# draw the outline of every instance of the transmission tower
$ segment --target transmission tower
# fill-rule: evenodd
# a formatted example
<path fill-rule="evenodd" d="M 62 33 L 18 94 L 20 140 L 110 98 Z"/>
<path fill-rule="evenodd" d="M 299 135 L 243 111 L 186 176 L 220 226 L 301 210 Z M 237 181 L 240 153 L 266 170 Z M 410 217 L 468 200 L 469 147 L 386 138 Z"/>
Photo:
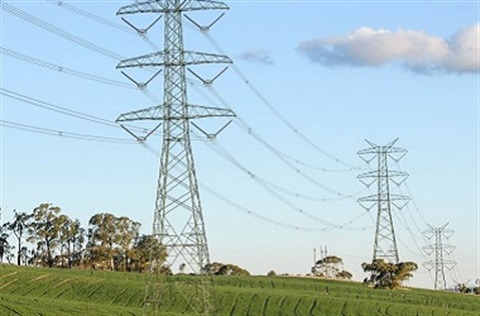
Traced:
<path fill-rule="evenodd" d="M 392 216 L 392 210 L 395 208 L 400 210 L 408 203 L 409 199 L 407 196 L 392 194 L 390 188 L 391 183 L 399 186 L 408 178 L 408 174 L 404 172 L 390 170 L 388 166 L 389 159 L 393 160 L 397 162 L 406 155 L 407 150 L 402 148 L 394 147 L 398 138 L 384 146 L 379 146 L 367 140 L 366 141 L 371 147 L 361 150 L 357 153 L 365 162 L 369 163 L 376 158 L 377 162 L 377 170 L 360 174 L 357 178 L 369 188 L 376 182 L 377 188 L 377 193 L 364 197 L 358 199 L 359 204 L 368 211 L 372 210 L 376 205 L 377 213 L 376 226 L 373 255 L 373 260 L 381 259 L 391 263 L 399 263 L 399 258 L 394 228 Z"/>
<path fill-rule="evenodd" d="M 190 67 L 194 65 L 232 62 L 227 56 L 184 50 L 183 20 L 184 16 L 203 31 L 207 31 L 223 14 L 206 27 L 200 26 L 184 12 L 206 10 L 227 10 L 228 6 L 222 2 L 201 0 L 158 0 L 154 1 L 138 2 L 121 7 L 116 15 L 124 15 L 142 13 L 152 13 L 158 15 L 146 29 L 136 27 L 126 19 L 121 19 L 143 36 L 162 16 L 164 21 L 163 51 L 123 60 L 118 64 L 117 69 L 157 67 L 161 68 L 145 83 L 139 83 L 123 71 L 124 75 L 142 90 L 163 70 L 163 103 L 155 106 L 122 114 L 115 120 L 120 123 L 141 120 L 162 120 L 163 136 L 158 183 L 153 224 L 153 236 L 166 247 L 167 258 L 165 263 L 161 261 L 161 250 L 157 248 L 150 251 L 150 274 L 147 280 L 144 307 L 145 314 L 157 314 L 165 295 L 172 294 L 171 300 L 185 299 L 193 312 L 199 314 L 214 314 L 212 280 L 208 272 L 210 260 L 191 145 L 191 126 L 195 127 L 210 138 L 215 137 L 227 124 L 214 134 L 209 134 L 191 121 L 195 119 L 215 117 L 224 117 L 231 118 L 235 116 L 232 110 L 189 104 L 187 98 L 186 70 L 200 78 Z M 176 278 L 161 275 L 165 270 L 196 275 L 181 282 Z M 125 126 L 121 126 L 143 143 L 146 137 L 138 137 Z M 202 80 L 209 83 L 213 80 Z M 156 127 L 147 136 L 153 133 Z"/>
<path fill-rule="evenodd" d="M 429 229 L 423 232 L 423 235 L 430 240 L 434 239 L 434 244 L 423 247 L 423 250 L 429 255 L 434 254 L 435 259 L 424 262 L 423 265 L 428 271 L 435 270 L 434 290 L 446 290 L 445 268 L 451 270 L 456 266 L 456 262 L 453 260 L 444 260 L 444 253 L 451 254 L 455 250 L 455 246 L 443 243 L 442 238 L 449 239 L 455 232 L 451 229 L 446 228 L 448 223 L 440 227 L 434 227 L 428 224 Z"/>

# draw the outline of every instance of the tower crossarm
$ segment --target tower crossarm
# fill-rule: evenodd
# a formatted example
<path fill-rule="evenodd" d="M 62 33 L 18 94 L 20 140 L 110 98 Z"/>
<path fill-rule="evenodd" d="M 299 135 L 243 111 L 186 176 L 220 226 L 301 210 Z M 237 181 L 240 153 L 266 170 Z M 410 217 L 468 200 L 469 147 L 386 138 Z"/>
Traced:
<path fill-rule="evenodd" d="M 184 66 L 202 64 L 213 64 L 218 63 L 229 64 L 233 63 L 231 59 L 228 56 L 216 54 L 189 51 L 177 52 L 170 52 L 171 57 L 182 54 L 181 58 L 170 59 L 168 63 L 165 60 L 165 53 L 163 50 L 162 52 L 158 52 L 140 56 L 127 59 L 120 61 L 116 68 L 118 69 L 136 67 L 140 67 L 179 66 Z"/>
<path fill-rule="evenodd" d="M 378 206 L 378 204 L 382 202 L 389 203 L 401 210 L 405 205 L 407 205 L 410 200 L 408 196 L 393 194 L 388 195 L 382 194 L 376 194 L 360 198 L 357 201 L 362 207 L 368 211 L 370 211 L 374 206 Z"/>
<path fill-rule="evenodd" d="M 389 196 L 385 195 L 381 195 L 376 194 L 368 196 L 357 199 L 359 200 L 356 201 L 360 203 L 365 202 L 371 202 L 384 201 L 388 199 L 390 201 L 408 201 L 411 199 L 407 196 L 394 194 L 390 194 Z"/>
<path fill-rule="evenodd" d="M 236 116 L 234 112 L 228 109 L 224 109 L 220 108 L 203 106 L 197 105 L 188 105 L 189 111 L 189 119 L 196 119 L 212 117 L 234 117 Z"/>
<path fill-rule="evenodd" d="M 369 148 L 361 150 L 360 149 L 357 153 L 358 155 L 371 154 L 378 154 L 382 153 L 393 154 L 401 153 L 406 154 L 408 151 L 406 149 L 395 147 L 380 146 L 377 146 Z"/>
<path fill-rule="evenodd" d="M 177 6 L 173 8 L 167 5 L 164 0 L 155 0 L 149 1 L 137 2 L 133 4 L 121 7 L 117 12 L 117 15 L 127 14 L 144 13 L 159 13 L 178 12 L 182 12 L 204 10 L 227 10 L 230 8 L 223 2 L 217 1 L 195 0 L 188 0 L 179 2 Z"/>
<path fill-rule="evenodd" d="M 228 109 L 224 109 L 215 107 L 210 107 L 198 105 L 191 105 L 187 105 L 188 111 L 188 116 L 180 115 L 172 115 L 168 117 L 164 117 L 163 105 L 155 106 L 139 110 L 129 112 L 122 114 L 117 118 L 116 122 L 123 122 L 141 120 L 171 120 L 196 119 L 214 117 L 234 117 L 236 116 L 234 112 Z"/>
<path fill-rule="evenodd" d="M 376 170 L 375 171 L 371 171 L 369 172 L 363 173 L 357 176 L 358 179 L 365 178 L 371 178 L 386 177 L 390 178 L 395 177 L 399 177 L 406 178 L 410 175 L 408 173 L 399 171 L 395 171 L 389 170 L 388 173 L 381 173 Z"/>

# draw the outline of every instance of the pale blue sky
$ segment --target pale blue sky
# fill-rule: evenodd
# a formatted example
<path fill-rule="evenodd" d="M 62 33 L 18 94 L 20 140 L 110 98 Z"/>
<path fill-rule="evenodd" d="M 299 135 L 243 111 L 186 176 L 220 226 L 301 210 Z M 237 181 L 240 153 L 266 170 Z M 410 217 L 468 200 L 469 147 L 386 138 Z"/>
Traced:
<path fill-rule="evenodd" d="M 397 145 L 410 151 L 400 164 L 401 170 L 409 173 L 408 186 L 415 202 L 394 217 L 401 260 L 425 261 L 418 248 L 426 245 L 418 230 L 427 229 L 419 213 L 432 225 L 439 226 L 447 222 L 457 232 L 450 240 L 457 247 L 453 257 L 460 263 L 448 282 L 461 276 L 465 280 L 478 278 L 479 255 L 478 178 L 478 63 L 463 65 L 467 58 L 452 43 L 477 25 L 479 7 L 476 1 L 451 2 L 421 1 L 375 2 L 227 1 L 231 9 L 211 30 L 211 37 L 235 62 L 236 66 L 271 104 L 298 129 L 325 151 L 354 166 L 364 166 L 355 152 L 367 147 L 364 138 L 381 145 L 399 137 Z M 64 213 L 85 223 L 94 213 L 107 212 L 128 216 L 143 223 L 144 232 L 149 232 L 152 219 L 159 160 L 141 146 L 88 142 L 31 133 L 1 127 L 1 203 L 4 220 L 10 220 L 13 209 L 29 211 L 43 201 L 63 207 Z M 352 199 L 334 202 L 324 202 L 301 199 L 281 193 L 292 204 L 333 223 L 344 223 L 365 214 L 351 226 L 369 228 L 360 231 L 344 230 L 309 232 L 290 230 L 261 221 L 218 199 L 201 185 L 201 196 L 212 261 L 234 262 L 256 274 L 264 274 L 273 268 L 276 272 L 309 273 L 313 248 L 327 244 L 330 253 L 341 255 L 356 280 L 364 279 L 360 264 L 371 259 L 374 233 L 372 218 Z M 153 105 L 140 91 L 94 82 L 29 64 L 2 54 L 1 87 L 59 106 L 113 120 L 121 113 Z M 266 217 L 296 226 L 323 229 L 322 225 L 303 216 L 271 195 L 248 176 L 211 150 L 205 141 L 194 141 L 198 181 L 240 205 Z M 117 61 L 49 33 L 1 10 L 1 47 L 69 68 L 119 81 L 128 82 L 115 68 Z M 231 68 L 214 83 L 214 88 L 252 129 L 280 151 L 321 168 L 344 168 L 304 142 L 277 118 Z M 331 198 L 335 196 L 298 175 L 236 124 L 231 124 L 219 137 L 214 148 L 225 147 L 251 172 L 291 191 L 309 196 Z M 152 48 L 139 37 L 74 14 L 45 1 L 25 2 L 6 1 L 19 9 L 125 57 L 131 57 L 151 52 Z M 123 130 L 106 127 L 48 111 L 2 96 L 2 120 L 65 131 L 130 139 Z M 356 177 L 360 171 L 324 172 L 298 165 L 300 169 L 317 182 L 348 195 L 363 189 Z M 117 23 L 122 23 L 114 12 L 129 1 L 98 2 L 66 2 Z M 210 41 L 185 21 L 186 48 L 219 53 Z M 208 89 L 190 87 L 189 98 L 192 103 L 222 106 Z M 434 283 L 422 267 L 410 284 L 430 288 Z M 194 69 L 207 78 L 222 70 L 221 66 L 200 66 Z M 150 37 L 161 48 L 163 27 L 161 22 L 150 32 Z M 162 98 L 162 81 L 159 76 L 148 88 L 158 98 Z M 190 16 L 204 24 L 214 19 L 216 14 L 196 12 Z M 148 25 L 154 17 L 145 15 L 128 18 L 139 25 Z M 341 61 L 335 66 L 319 62 L 320 58 L 334 58 Z M 159 151 L 161 141 L 159 137 L 153 137 L 148 144 Z M 356 32 L 363 26 L 372 37 L 360 38 Z M 434 70 L 428 73 L 412 70 L 412 63 L 419 68 L 427 66 Z M 301 49 L 306 42 L 316 44 L 307 52 Z M 375 60 L 370 63 L 360 58 L 364 52 Z M 201 122 L 205 127 L 222 123 Z M 144 73 L 138 72 L 135 76 L 146 78 Z"/>

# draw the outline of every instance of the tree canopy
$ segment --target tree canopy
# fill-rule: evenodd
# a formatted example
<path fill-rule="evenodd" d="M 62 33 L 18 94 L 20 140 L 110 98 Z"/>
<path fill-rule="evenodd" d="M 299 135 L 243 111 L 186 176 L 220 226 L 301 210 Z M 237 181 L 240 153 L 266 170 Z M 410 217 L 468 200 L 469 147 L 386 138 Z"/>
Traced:
<path fill-rule="evenodd" d="M 14 216 L 12 221 L 3 224 L 0 228 L 0 263 L 5 257 L 9 263 L 14 256 L 11 252 L 13 248 L 8 242 L 9 235 L 13 234 L 17 240 L 17 265 L 26 264 L 37 266 L 69 268 L 75 267 L 108 270 L 143 272 L 147 270 L 150 265 L 149 261 L 153 250 L 155 255 L 155 261 L 160 265 L 165 261 L 166 251 L 157 238 L 139 234 L 140 223 L 125 216 L 118 217 L 109 213 L 99 213 L 92 216 L 89 221 L 88 231 L 82 227 L 79 219 L 73 219 L 62 213 L 61 208 L 48 203 L 42 203 L 30 213 L 14 211 Z"/>
<path fill-rule="evenodd" d="M 382 259 L 378 259 L 373 261 L 372 263 L 364 263 L 361 265 L 364 271 L 371 273 L 370 277 L 365 279 L 365 282 L 373 284 L 375 288 L 387 289 L 394 289 L 402 286 L 402 282 L 409 279 L 413 276 L 413 272 L 418 269 L 418 265 L 413 262 L 401 262 L 396 264 L 392 263 L 386 262 Z"/>
<path fill-rule="evenodd" d="M 238 266 L 233 264 L 225 264 L 217 262 L 213 262 L 207 268 L 209 273 L 216 275 L 221 275 L 242 276 L 246 276 L 250 275 L 249 271 Z"/>
<path fill-rule="evenodd" d="M 340 279 L 351 279 L 353 275 L 349 271 L 343 270 L 343 259 L 337 256 L 331 255 L 332 256 L 327 256 L 317 261 L 315 265 L 311 269 L 313 275 L 322 277 Z"/>

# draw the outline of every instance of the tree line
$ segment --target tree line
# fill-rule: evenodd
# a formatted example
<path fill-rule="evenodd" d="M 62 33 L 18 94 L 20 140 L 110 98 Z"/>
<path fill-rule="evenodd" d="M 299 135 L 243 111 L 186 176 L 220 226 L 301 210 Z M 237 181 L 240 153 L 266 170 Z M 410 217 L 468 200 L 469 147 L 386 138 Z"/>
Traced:
<path fill-rule="evenodd" d="M 109 213 L 99 213 L 92 216 L 88 222 L 88 227 L 82 227 L 78 219 L 73 219 L 61 212 L 61 208 L 48 203 L 42 203 L 30 213 L 14 211 L 13 219 L 0 226 L 0 262 L 13 263 L 15 256 L 17 265 L 30 265 L 35 266 L 91 269 L 140 272 L 147 271 L 149 264 L 149 250 L 153 247 L 162 247 L 157 239 L 150 235 L 142 235 L 139 231 L 141 224 L 125 216 L 118 217 Z M 9 244 L 9 236 L 14 237 L 15 243 Z M 162 255 L 166 258 L 166 253 L 163 249 Z"/>
<path fill-rule="evenodd" d="M 13 219 L 0 226 L 0 263 L 5 261 L 12 264 L 16 257 L 16 264 L 45 267 L 72 268 L 136 272 L 147 272 L 149 268 L 151 250 L 156 249 L 155 253 L 160 255 L 160 261 L 164 261 L 167 256 L 166 249 L 157 238 L 150 235 L 143 235 L 139 232 L 141 224 L 125 216 L 118 217 L 109 213 L 99 213 L 92 216 L 88 222 L 88 227 L 82 227 L 78 219 L 73 219 L 62 213 L 61 208 L 48 203 L 42 203 L 30 213 L 13 211 Z M 213 275 L 251 275 L 248 271 L 233 264 L 226 264 L 214 262 L 204 268 Z M 163 274 L 172 275 L 170 267 L 164 267 Z M 14 244 L 9 242 L 10 237 L 14 239 Z"/>

